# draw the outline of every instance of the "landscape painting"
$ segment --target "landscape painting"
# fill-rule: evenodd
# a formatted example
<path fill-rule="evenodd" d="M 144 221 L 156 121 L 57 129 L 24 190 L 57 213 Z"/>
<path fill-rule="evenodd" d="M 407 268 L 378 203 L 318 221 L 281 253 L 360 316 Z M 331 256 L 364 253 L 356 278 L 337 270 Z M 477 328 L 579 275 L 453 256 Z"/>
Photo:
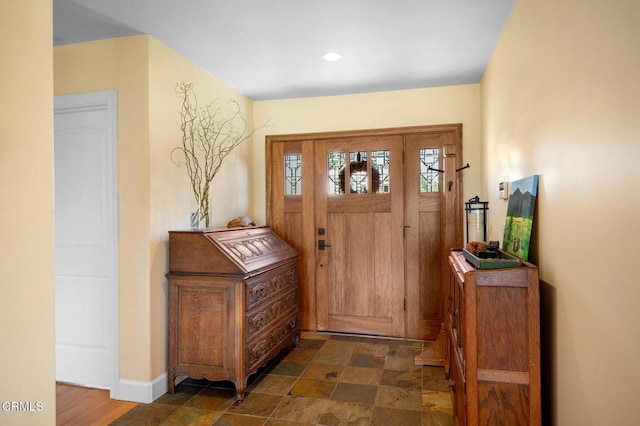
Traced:
<path fill-rule="evenodd" d="M 529 250 L 537 190 L 538 182 L 538 175 L 534 175 L 523 179 L 514 181 L 510 185 L 510 193 L 505 225 L 503 243 L 502 249 L 524 260 L 528 260 Z"/>

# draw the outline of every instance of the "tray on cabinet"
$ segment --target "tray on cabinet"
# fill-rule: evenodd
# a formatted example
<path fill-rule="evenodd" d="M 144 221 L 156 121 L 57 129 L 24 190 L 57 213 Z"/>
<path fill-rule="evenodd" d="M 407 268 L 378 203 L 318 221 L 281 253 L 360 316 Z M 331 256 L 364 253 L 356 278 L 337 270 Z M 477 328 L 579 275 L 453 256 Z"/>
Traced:
<path fill-rule="evenodd" d="M 468 251 L 465 247 L 461 250 L 466 260 L 478 269 L 494 269 L 507 268 L 521 266 L 521 263 L 519 259 L 501 250 L 499 252 L 501 258 L 481 258 Z"/>

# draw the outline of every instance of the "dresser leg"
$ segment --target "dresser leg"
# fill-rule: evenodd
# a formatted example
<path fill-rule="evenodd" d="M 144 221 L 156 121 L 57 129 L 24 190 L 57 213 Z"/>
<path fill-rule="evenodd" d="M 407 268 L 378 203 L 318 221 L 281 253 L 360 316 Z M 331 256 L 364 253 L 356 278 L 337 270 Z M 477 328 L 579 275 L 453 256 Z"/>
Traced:
<path fill-rule="evenodd" d="M 244 399 L 244 393 L 246 389 L 247 384 L 247 380 L 239 380 L 235 382 L 236 394 L 236 396 L 238 401 L 243 401 Z"/>
<path fill-rule="evenodd" d="M 174 394 L 175 392 L 175 378 L 171 372 L 168 376 L 168 393 L 170 394 Z"/>

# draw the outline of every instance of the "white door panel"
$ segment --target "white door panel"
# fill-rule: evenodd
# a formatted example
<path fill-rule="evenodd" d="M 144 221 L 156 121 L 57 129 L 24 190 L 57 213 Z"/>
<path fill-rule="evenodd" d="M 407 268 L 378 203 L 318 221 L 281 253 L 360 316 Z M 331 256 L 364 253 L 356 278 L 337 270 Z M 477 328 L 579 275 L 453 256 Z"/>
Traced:
<path fill-rule="evenodd" d="M 91 247 L 100 248 L 105 246 L 103 212 L 109 201 L 105 200 L 103 171 L 105 167 L 104 158 L 107 154 L 106 133 L 103 129 L 88 129 L 78 128 L 64 131 L 56 131 L 55 159 L 57 164 L 65 165 L 56 170 L 56 224 L 57 236 L 56 243 L 58 247 L 75 247 L 82 248 Z M 56 126 L 73 126 L 73 116 L 65 116 L 56 121 Z M 89 118 L 89 114 L 84 113 L 82 118 Z"/>
<path fill-rule="evenodd" d="M 56 380 L 96 387 L 113 388 L 115 378 L 116 318 L 116 239 L 117 231 L 115 161 L 116 135 L 115 128 L 115 91 L 59 96 L 55 100 L 55 221 L 56 244 L 55 253 L 56 317 Z"/>

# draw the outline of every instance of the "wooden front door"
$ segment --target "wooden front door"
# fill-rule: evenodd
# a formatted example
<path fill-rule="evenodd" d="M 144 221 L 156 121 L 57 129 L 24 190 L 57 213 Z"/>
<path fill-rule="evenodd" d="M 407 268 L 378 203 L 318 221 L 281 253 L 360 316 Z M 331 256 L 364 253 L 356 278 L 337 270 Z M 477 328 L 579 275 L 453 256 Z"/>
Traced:
<path fill-rule="evenodd" d="M 461 124 L 294 135 L 267 136 L 267 224 L 302 254 L 299 263 L 299 320 L 301 329 L 382 335 L 431 340 L 437 337 L 443 318 L 443 293 L 448 249 L 462 246 L 461 174 L 456 171 L 461 165 Z"/>
<path fill-rule="evenodd" d="M 315 183 L 317 247 L 316 256 L 317 330 L 328 331 L 404 336 L 404 278 L 403 233 L 402 136 L 391 135 L 376 137 L 367 136 L 317 141 L 315 145 Z"/>

